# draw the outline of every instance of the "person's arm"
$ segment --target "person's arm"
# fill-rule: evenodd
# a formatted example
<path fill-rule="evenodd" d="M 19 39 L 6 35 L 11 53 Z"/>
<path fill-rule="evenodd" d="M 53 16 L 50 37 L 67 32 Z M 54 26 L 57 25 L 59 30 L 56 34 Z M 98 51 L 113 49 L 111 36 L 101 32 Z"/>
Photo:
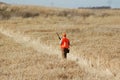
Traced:
<path fill-rule="evenodd" d="M 62 38 L 60 41 L 60 45 L 61 45 L 63 41 L 62 42 Z"/>
<path fill-rule="evenodd" d="M 68 39 L 68 44 L 70 47 L 70 41 Z"/>

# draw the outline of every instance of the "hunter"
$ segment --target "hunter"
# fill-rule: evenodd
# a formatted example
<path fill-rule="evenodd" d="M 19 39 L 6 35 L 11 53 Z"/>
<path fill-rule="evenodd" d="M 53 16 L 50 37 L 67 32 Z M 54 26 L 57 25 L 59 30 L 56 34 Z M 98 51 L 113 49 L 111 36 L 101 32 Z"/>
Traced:
<path fill-rule="evenodd" d="M 63 32 L 62 37 L 60 41 L 60 45 L 62 53 L 62 58 L 65 59 L 67 58 L 67 53 L 69 53 L 69 49 L 70 43 L 69 39 L 66 37 L 66 33 L 64 33 Z"/>

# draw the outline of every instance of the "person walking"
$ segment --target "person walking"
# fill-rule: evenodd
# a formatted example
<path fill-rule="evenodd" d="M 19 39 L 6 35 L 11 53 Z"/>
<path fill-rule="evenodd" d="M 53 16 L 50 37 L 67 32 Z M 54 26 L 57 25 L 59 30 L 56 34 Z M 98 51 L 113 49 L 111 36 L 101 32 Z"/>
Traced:
<path fill-rule="evenodd" d="M 67 37 L 65 32 L 64 34 L 63 32 L 62 37 L 60 41 L 60 45 L 62 54 L 62 58 L 65 59 L 67 58 L 67 53 L 69 53 L 70 41 Z"/>

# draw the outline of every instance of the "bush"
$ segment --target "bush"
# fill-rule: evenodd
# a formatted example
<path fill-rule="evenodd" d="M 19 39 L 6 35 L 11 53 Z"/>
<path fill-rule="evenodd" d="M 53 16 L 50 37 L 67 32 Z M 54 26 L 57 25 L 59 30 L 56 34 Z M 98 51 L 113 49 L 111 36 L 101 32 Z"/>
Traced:
<path fill-rule="evenodd" d="M 39 13 L 35 12 L 34 13 L 32 12 L 21 12 L 17 14 L 24 18 L 33 17 L 39 16 Z"/>
<path fill-rule="evenodd" d="M 10 12 L 4 11 L 0 11 L 0 18 L 3 19 L 9 19 L 11 16 Z"/>

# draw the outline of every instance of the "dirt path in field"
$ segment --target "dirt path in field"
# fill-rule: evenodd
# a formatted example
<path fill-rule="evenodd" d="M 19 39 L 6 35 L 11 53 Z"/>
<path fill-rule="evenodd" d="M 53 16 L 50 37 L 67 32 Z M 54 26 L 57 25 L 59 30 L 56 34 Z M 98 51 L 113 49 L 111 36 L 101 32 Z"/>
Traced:
<path fill-rule="evenodd" d="M 19 33 L 15 33 L 9 30 L 5 30 L 4 28 L 0 28 L 0 32 L 5 35 L 12 38 L 13 40 L 22 45 L 26 47 L 31 47 L 35 50 L 39 52 L 47 53 L 46 54 L 46 55 L 50 54 L 48 55 L 53 56 L 53 53 L 55 57 L 56 55 L 56 58 L 59 58 L 58 61 L 59 59 L 60 61 L 60 57 L 59 56 L 61 55 L 55 53 L 60 53 L 60 51 L 56 49 L 54 51 L 53 48 L 51 46 L 47 46 L 38 40 L 32 39 L 31 41 L 31 38 L 27 36 L 27 37 L 23 35 L 22 35 Z M 73 61 L 79 65 L 82 69 L 83 71 L 84 69 L 85 73 L 88 73 L 95 77 L 96 77 L 95 80 L 99 80 L 96 78 L 102 78 L 102 80 L 110 79 L 111 78 L 112 80 L 113 76 L 112 73 L 108 70 L 110 69 L 95 69 L 90 66 L 90 63 L 81 57 L 82 58 L 72 55 L 73 54 L 69 54 L 68 59 L 72 61 Z M 55 62 L 55 60 L 57 60 L 57 59 L 56 59 L 51 61 Z M 89 80 L 88 78 L 87 80 Z"/>

